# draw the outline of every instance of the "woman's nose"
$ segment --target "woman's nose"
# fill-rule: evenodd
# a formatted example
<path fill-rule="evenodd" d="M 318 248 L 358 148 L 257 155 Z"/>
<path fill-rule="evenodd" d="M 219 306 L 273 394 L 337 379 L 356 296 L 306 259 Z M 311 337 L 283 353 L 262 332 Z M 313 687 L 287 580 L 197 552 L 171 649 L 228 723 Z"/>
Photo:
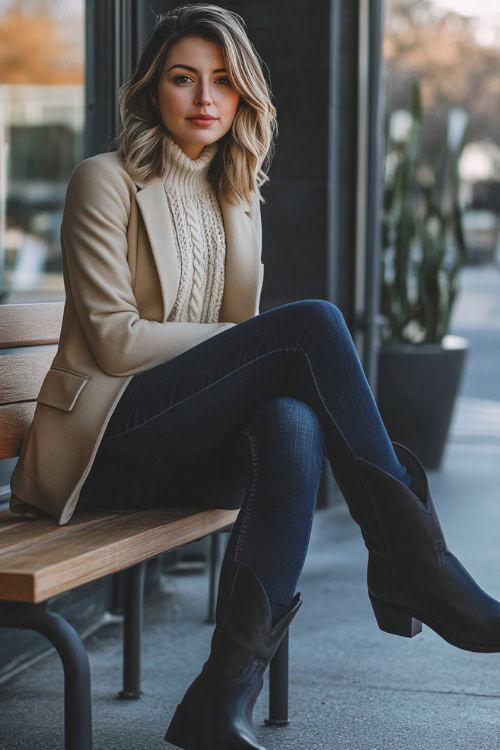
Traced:
<path fill-rule="evenodd" d="M 209 88 L 208 84 L 200 84 L 197 93 L 196 101 L 198 104 L 207 105 L 211 103 L 212 99 Z"/>

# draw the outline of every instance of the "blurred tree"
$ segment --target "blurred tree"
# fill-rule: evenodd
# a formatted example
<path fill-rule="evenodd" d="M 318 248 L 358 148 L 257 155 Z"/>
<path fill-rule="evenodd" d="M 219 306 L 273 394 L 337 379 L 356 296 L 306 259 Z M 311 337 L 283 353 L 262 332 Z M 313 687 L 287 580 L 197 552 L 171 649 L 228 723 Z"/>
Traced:
<path fill-rule="evenodd" d="M 422 153 L 431 159 L 437 144 L 442 143 L 447 124 L 447 112 L 454 106 L 464 107 L 469 115 L 468 141 L 489 139 L 500 145 L 500 127 L 498 113 L 500 106 L 500 45 L 484 45 L 479 40 L 477 32 L 477 19 L 439 9 L 429 0 L 387 0 L 384 42 L 384 55 L 391 82 L 392 105 L 394 109 L 411 107 L 412 81 L 416 78 L 420 81 L 425 121 Z"/>
<path fill-rule="evenodd" d="M 47 0 L 16 0 L 0 15 L 0 83 L 19 84 L 23 83 L 38 84 L 81 84 L 84 80 L 84 70 L 81 50 L 74 43 L 73 35 L 70 37 L 55 12 L 58 8 L 58 4 Z M 83 19 L 76 14 L 74 21 L 83 25 Z"/>

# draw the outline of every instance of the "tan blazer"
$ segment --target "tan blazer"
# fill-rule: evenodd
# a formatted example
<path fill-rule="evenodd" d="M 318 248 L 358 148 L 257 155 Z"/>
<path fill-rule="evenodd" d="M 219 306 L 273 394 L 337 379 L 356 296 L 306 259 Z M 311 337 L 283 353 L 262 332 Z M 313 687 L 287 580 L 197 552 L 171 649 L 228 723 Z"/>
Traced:
<path fill-rule="evenodd" d="M 218 323 L 166 322 L 177 295 L 179 276 L 172 224 L 161 177 L 144 182 L 132 181 L 118 152 L 111 152 L 88 158 L 77 165 L 68 183 L 61 229 L 61 241 L 66 298 L 58 349 L 40 390 L 33 420 L 23 440 L 21 452 L 11 478 L 10 510 L 20 515 L 40 515 L 40 510 L 53 516 L 61 526 L 70 520 L 101 439 L 116 404 L 133 375 L 164 362 L 224 330 L 258 314 L 263 277 L 260 205 L 254 193 L 250 204 L 231 205 L 224 197 L 220 200 L 226 236 L 226 279 Z"/>

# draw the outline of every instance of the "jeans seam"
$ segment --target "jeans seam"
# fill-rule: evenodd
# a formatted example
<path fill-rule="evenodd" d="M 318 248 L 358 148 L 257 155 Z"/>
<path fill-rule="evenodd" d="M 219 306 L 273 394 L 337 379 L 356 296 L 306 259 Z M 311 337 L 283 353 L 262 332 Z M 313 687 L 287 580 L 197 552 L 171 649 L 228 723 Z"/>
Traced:
<path fill-rule="evenodd" d="M 315 377 L 314 370 L 310 361 L 308 353 L 297 343 L 297 347 L 301 350 L 305 357 L 307 361 L 309 368 L 317 393 L 324 408 L 331 421 L 334 425 L 345 442 L 348 448 L 351 453 L 352 457 L 356 456 L 355 452 L 352 449 L 351 445 L 338 425 L 335 419 L 330 412 L 325 401 L 318 385 Z"/>
<path fill-rule="evenodd" d="M 252 359 L 244 364 L 219 378 L 208 385 L 191 394 L 180 401 L 173 404 L 162 410 L 153 416 L 129 429 L 116 434 L 106 439 L 110 441 L 127 434 L 141 427 L 172 409 L 184 403 L 190 399 L 198 395 L 221 382 L 226 378 L 231 376 L 238 372 L 245 367 L 263 358 L 264 357 L 274 353 L 288 350 L 286 346 L 277 348 Z"/>
<path fill-rule="evenodd" d="M 244 510 L 244 514 L 235 550 L 234 557 L 235 562 L 240 559 L 243 545 L 255 497 L 255 493 L 258 473 L 258 451 L 254 436 L 246 429 L 243 433 L 248 438 L 250 446 L 251 461 L 252 477 L 251 484 Z"/>

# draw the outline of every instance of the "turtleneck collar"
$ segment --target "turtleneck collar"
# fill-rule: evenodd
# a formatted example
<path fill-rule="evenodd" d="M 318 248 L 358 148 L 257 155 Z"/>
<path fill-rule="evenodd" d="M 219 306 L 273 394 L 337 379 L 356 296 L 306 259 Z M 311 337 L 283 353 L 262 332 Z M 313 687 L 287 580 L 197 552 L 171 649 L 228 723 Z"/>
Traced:
<path fill-rule="evenodd" d="M 191 194 L 205 190 L 210 187 L 207 175 L 210 164 L 215 156 L 218 148 L 217 142 L 205 146 L 197 159 L 191 160 L 169 134 L 164 133 L 164 144 L 167 164 L 165 173 L 163 177 L 165 188 L 174 188 L 179 191 Z"/>

